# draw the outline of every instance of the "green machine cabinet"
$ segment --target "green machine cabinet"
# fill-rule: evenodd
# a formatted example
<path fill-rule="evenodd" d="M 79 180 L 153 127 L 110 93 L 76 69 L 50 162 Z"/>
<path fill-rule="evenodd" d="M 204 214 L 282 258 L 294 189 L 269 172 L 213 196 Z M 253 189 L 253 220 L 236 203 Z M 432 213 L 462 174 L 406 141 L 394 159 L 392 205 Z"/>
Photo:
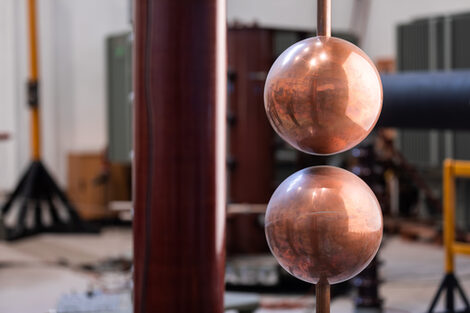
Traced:
<path fill-rule="evenodd" d="M 132 77 L 132 32 L 114 35 L 107 38 L 106 43 L 107 71 L 107 97 L 108 139 L 108 157 L 111 162 L 116 163 L 130 163 L 133 145 L 132 140 L 132 112 L 133 100 Z"/>

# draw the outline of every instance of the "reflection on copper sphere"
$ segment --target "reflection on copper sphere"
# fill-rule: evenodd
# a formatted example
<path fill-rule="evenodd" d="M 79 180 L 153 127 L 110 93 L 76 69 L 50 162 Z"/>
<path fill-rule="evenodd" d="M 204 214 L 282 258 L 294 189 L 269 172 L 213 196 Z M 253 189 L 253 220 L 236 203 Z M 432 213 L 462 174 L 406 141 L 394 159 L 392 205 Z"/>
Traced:
<path fill-rule="evenodd" d="M 265 229 L 268 243 L 272 252 L 283 268 L 296 277 L 308 282 L 317 283 L 320 279 L 326 279 L 331 284 L 344 281 L 356 275 L 366 267 L 375 255 L 379 247 L 382 237 L 382 214 L 378 201 L 369 187 L 357 176 L 343 169 L 327 166 L 318 166 L 304 169 L 295 173 L 286 179 L 276 190 L 269 202 L 265 222 Z"/>
<path fill-rule="evenodd" d="M 264 95 L 266 113 L 273 127 L 282 138 L 298 149 L 311 154 L 325 155 L 337 153 L 350 149 L 359 143 L 370 133 L 377 121 L 382 107 L 382 86 L 380 77 L 373 63 L 363 51 L 356 46 L 344 40 L 332 37 L 314 37 L 296 43 L 283 52 L 272 66 L 266 81 Z"/>

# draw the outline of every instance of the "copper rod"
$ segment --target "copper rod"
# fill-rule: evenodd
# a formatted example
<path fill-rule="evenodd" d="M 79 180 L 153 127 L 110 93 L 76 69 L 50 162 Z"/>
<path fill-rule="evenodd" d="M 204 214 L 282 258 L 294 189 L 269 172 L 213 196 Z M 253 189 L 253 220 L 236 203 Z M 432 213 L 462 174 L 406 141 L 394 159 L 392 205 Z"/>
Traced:
<path fill-rule="evenodd" d="M 330 285 L 327 280 L 323 280 L 321 279 L 316 285 L 316 313 L 330 313 Z"/>
<path fill-rule="evenodd" d="M 317 5 L 317 35 L 319 36 L 323 36 L 330 37 L 331 35 L 331 0 L 318 0 Z"/>

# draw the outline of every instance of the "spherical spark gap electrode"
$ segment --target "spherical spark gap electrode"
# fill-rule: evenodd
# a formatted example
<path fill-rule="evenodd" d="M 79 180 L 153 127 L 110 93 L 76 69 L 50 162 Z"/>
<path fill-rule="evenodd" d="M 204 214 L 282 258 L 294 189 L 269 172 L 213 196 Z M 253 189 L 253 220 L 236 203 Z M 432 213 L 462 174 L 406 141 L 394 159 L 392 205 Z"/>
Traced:
<path fill-rule="evenodd" d="M 350 149 L 366 138 L 375 125 L 381 112 L 383 95 L 380 77 L 373 63 L 361 49 L 346 41 L 331 36 L 331 0 L 317 0 L 317 24 L 318 36 L 301 41 L 291 46 L 277 58 L 267 76 L 264 92 L 265 109 L 271 125 L 282 138 L 294 147 L 306 153 L 321 155 L 335 154 Z M 339 283 L 355 276 L 367 266 L 377 253 L 382 238 L 383 224 L 381 208 L 372 190 L 359 178 L 346 170 L 328 166 L 309 167 L 295 173 L 282 182 L 269 201 L 265 221 L 265 232 L 270 249 L 281 266 L 294 276 L 302 280 L 316 284 L 316 313 L 330 313 L 330 284 Z"/>
<path fill-rule="evenodd" d="M 305 281 L 316 284 L 321 280 L 330 284 L 342 282 L 361 272 L 370 262 L 379 248 L 382 237 L 383 224 L 380 206 L 372 190 L 357 176 L 343 169 L 327 166 L 318 166 L 304 169 L 295 173 L 286 179 L 276 190 L 269 202 L 265 222 L 265 230 L 270 249 L 281 266 L 294 276 Z"/>
<path fill-rule="evenodd" d="M 270 70 L 265 84 L 264 99 L 266 112 L 272 126 L 281 137 L 294 147 L 309 154 L 326 155 L 342 152 L 352 148 L 366 138 L 376 124 L 382 108 L 382 84 L 375 66 L 365 53 L 356 46 L 342 39 L 326 36 L 320 36 L 301 41 L 291 46 L 278 57 Z"/>

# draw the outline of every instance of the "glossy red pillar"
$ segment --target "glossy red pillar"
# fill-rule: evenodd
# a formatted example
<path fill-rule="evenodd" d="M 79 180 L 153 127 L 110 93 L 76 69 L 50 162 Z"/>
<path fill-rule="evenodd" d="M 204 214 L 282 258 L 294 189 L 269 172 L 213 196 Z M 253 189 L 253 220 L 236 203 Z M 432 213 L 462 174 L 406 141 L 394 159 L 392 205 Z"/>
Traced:
<path fill-rule="evenodd" d="M 223 313 L 225 246 L 225 122 L 226 100 L 226 33 L 225 0 L 180 1 L 166 0 L 135 0 L 135 40 L 134 81 L 135 99 L 134 122 L 134 307 L 134 313 L 170 312 Z"/>

